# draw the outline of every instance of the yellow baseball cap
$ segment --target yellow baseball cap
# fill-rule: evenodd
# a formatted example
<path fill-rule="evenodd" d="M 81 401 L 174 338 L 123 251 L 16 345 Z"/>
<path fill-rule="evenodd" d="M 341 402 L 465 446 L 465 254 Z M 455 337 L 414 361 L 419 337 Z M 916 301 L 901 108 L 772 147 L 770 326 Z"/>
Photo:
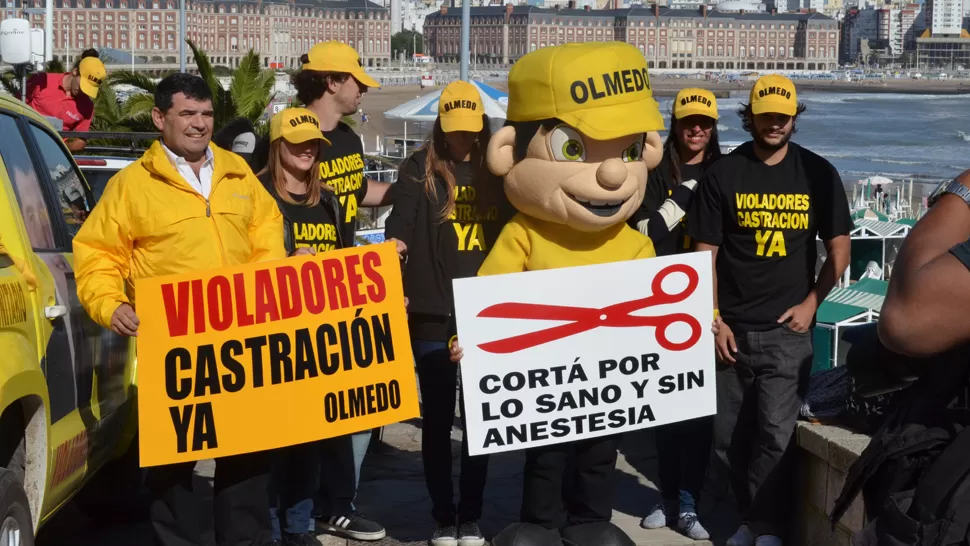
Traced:
<path fill-rule="evenodd" d="M 793 116 L 797 113 L 797 99 L 795 86 L 791 80 L 781 75 L 766 75 L 757 80 L 751 91 L 749 101 L 753 114 L 775 113 Z"/>
<path fill-rule="evenodd" d="M 484 108 L 479 91 L 474 84 L 464 81 L 455 81 L 445 87 L 439 99 L 438 114 L 442 130 L 446 133 L 458 131 L 479 132 L 483 129 L 483 120 Z"/>
<path fill-rule="evenodd" d="M 106 78 L 106 70 L 104 65 L 97 57 L 87 57 L 79 63 L 80 88 L 83 93 L 93 99 L 97 97 L 100 86 Z"/>
<path fill-rule="evenodd" d="M 702 115 L 716 120 L 719 118 L 716 101 L 716 98 L 713 93 L 707 90 L 699 88 L 686 88 L 677 93 L 673 108 L 673 114 L 676 119 L 681 119 L 693 115 Z"/>
<path fill-rule="evenodd" d="M 380 84 L 365 72 L 359 55 L 351 46 L 337 41 L 329 41 L 315 44 L 306 55 L 307 61 L 302 65 L 302 69 L 325 72 L 349 73 L 359 82 L 370 88 L 380 88 Z"/>
<path fill-rule="evenodd" d="M 632 134 L 663 130 L 664 126 L 658 105 L 652 94 L 645 56 L 635 47 L 624 42 L 584 43 L 573 43 L 543 48 L 525 55 L 514 64 L 508 77 L 509 93 L 507 120 L 515 122 L 538 121 L 556 117 L 595 140 L 608 140 Z"/>
<path fill-rule="evenodd" d="M 272 142 L 282 137 L 289 143 L 297 144 L 317 139 L 322 140 L 330 146 L 330 141 L 323 136 L 317 116 L 310 110 L 303 108 L 286 108 L 272 118 L 270 126 L 270 137 Z"/>

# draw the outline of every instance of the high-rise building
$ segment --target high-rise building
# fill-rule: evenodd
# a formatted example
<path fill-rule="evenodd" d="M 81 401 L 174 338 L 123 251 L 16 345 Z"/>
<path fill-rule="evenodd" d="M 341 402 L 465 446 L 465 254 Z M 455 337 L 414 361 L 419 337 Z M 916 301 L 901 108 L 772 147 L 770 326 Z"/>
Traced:
<path fill-rule="evenodd" d="M 862 49 L 861 44 L 865 41 L 869 44 L 874 44 L 879 36 L 879 12 L 869 7 L 860 9 L 852 7 L 846 14 L 842 28 L 842 63 L 853 63 L 868 61 L 861 58 Z"/>
<path fill-rule="evenodd" d="M 962 28 L 964 0 L 926 0 L 925 5 L 925 15 L 926 25 L 932 37 L 960 37 Z"/>
<path fill-rule="evenodd" d="M 403 0 L 390 0 L 391 35 L 396 34 L 402 30 L 403 21 L 402 14 L 401 4 Z"/>

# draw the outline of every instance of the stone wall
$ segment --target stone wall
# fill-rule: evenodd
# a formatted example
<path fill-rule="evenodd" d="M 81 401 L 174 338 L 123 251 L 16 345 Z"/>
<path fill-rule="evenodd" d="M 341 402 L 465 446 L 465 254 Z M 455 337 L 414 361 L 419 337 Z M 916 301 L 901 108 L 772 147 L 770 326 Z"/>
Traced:
<path fill-rule="evenodd" d="M 841 491 L 848 469 L 868 444 L 869 437 L 840 427 L 817 425 L 799 421 L 796 433 L 799 448 L 797 452 L 796 519 L 790 542 L 793 546 L 850 546 L 851 536 L 862 529 L 866 522 L 861 493 L 854 501 L 833 531 L 828 519 L 833 506 Z"/>

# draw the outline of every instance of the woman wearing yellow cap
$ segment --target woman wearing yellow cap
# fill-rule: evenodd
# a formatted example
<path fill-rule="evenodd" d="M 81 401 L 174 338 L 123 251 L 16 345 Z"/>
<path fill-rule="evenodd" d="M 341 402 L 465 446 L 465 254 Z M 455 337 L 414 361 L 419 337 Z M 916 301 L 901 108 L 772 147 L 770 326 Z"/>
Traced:
<path fill-rule="evenodd" d="M 712 93 L 704 89 L 688 88 L 680 91 L 674 101 L 669 133 L 664 146 L 664 157 L 657 169 L 650 171 L 644 200 L 639 210 L 630 220 L 630 224 L 652 240 L 658 256 L 690 251 L 691 245 L 685 228 L 686 214 L 692 200 L 695 188 L 709 165 L 721 156 L 718 140 L 717 124 L 718 116 L 716 99 Z M 643 528 L 654 529 L 673 523 L 679 531 L 696 540 L 706 540 L 710 536 L 697 519 L 696 506 L 705 477 L 712 438 L 712 417 L 705 417 L 654 428 L 657 447 L 659 481 L 663 502 L 655 506 L 642 522 Z"/>
<path fill-rule="evenodd" d="M 270 148 L 267 165 L 257 176 L 264 186 L 276 199 L 284 219 L 284 242 L 288 255 L 314 254 L 344 247 L 338 227 L 339 205 L 330 188 L 321 185 L 319 175 L 319 150 L 322 142 L 329 144 L 320 130 L 318 118 L 310 111 L 302 108 L 288 108 L 272 117 L 270 129 Z M 269 491 L 274 544 L 317 546 L 321 543 L 308 532 L 313 506 L 312 498 L 319 484 L 320 450 L 338 448 L 333 444 L 341 439 L 332 439 L 319 442 L 292 446 L 274 451 L 271 455 L 271 474 Z M 353 473 L 327 477 L 337 497 L 344 498 L 348 506 L 353 498 L 354 488 Z"/>
<path fill-rule="evenodd" d="M 465 438 L 463 442 L 458 506 L 454 504 L 451 468 L 451 430 L 455 412 L 458 368 L 451 360 L 449 349 L 455 333 L 452 286 L 452 279 L 475 276 L 489 249 L 513 211 L 505 199 L 501 182 L 486 169 L 484 158 L 490 135 L 488 121 L 478 89 L 472 83 L 457 81 L 443 88 L 432 134 L 426 144 L 402 163 L 397 181 L 390 190 L 394 206 L 386 224 L 386 236 L 402 240 L 408 247 L 408 260 L 403 279 L 405 292 L 409 300 L 409 325 L 423 403 L 422 452 L 425 475 L 437 526 L 431 538 L 432 546 L 481 546 L 486 542 L 476 522 L 481 515 L 488 460 L 487 456 L 469 457 Z"/>

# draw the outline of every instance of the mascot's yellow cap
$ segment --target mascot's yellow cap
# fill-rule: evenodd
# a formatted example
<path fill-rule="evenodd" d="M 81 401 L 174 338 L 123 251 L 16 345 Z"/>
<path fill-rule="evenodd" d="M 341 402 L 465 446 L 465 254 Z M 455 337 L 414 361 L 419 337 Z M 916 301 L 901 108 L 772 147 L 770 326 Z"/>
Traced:
<path fill-rule="evenodd" d="M 572 43 L 540 49 L 524 56 L 513 65 L 509 75 L 509 93 L 507 119 L 514 122 L 539 121 L 556 117 L 595 140 L 609 140 L 633 134 L 664 130 L 663 120 L 657 103 L 652 94 L 645 56 L 635 47 L 623 42 L 587 43 Z"/>

